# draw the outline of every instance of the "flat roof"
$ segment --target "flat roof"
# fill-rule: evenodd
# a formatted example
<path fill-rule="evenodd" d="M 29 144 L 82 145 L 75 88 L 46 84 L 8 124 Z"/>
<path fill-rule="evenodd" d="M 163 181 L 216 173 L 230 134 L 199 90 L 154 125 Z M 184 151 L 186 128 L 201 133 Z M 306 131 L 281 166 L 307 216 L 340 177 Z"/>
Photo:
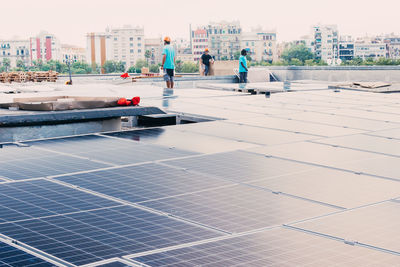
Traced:
<path fill-rule="evenodd" d="M 400 217 L 400 95 L 328 89 L 326 85 L 304 83 L 300 91 L 275 93 L 270 95 L 253 95 L 226 90 L 227 85 L 213 85 L 213 90 L 194 88 L 140 90 L 141 85 L 125 86 L 120 92 L 143 92 L 142 105 L 156 107 L 182 115 L 217 117 L 215 121 L 78 136 L 27 141 L 4 145 L 0 150 L 0 241 L 15 240 L 14 246 L 63 266 L 87 265 L 94 266 L 303 266 L 307 265 L 326 266 L 357 266 L 372 265 L 397 266 L 400 261 L 399 221 Z"/>

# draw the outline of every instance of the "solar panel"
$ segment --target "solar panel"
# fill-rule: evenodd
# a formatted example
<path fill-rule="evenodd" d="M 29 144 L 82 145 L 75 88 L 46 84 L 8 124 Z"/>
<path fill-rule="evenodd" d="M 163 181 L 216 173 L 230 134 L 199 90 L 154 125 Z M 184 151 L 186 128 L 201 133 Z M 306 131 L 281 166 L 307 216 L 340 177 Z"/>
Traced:
<path fill-rule="evenodd" d="M 331 146 L 332 145 L 321 144 L 309 142 L 298 142 L 300 143 L 270 147 L 262 147 L 249 149 L 252 151 L 265 154 L 308 163 L 317 164 L 334 168 L 344 169 L 349 171 L 393 179 L 398 179 L 398 170 L 392 166 L 398 166 L 400 163 L 400 158 L 383 155 L 351 149 Z"/>
<path fill-rule="evenodd" d="M 96 265 L 94 266 L 101 267 L 125 267 L 133 266 L 135 265 L 130 264 L 120 261 L 113 261 L 115 262 L 103 263 L 105 264 Z"/>
<path fill-rule="evenodd" d="M 16 159 L 3 162 L 0 166 L 0 176 L 14 180 L 18 180 L 51 176 L 96 169 L 102 168 L 111 166 L 101 163 L 95 162 L 90 160 L 73 157 L 74 156 L 60 155 L 49 152 L 42 152 L 41 156 L 36 158 L 26 159 Z M 22 154 L 23 150 L 21 150 Z"/>
<path fill-rule="evenodd" d="M 400 253 L 400 238 L 400 228 L 397 226 L 400 219 L 400 201 L 386 201 L 381 203 L 347 211 L 333 215 L 314 220 L 296 224 L 294 226 L 311 231 L 338 237 L 347 240 L 354 241 L 376 247 Z"/>
<path fill-rule="evenodd" d="M 203 173 L 239 182 L 243 182 L 253 180 L 283 175 L 311 169 L 312 167 L 308 165 L 288 161 L 265 157 L 265 156 L 243 151 L 234 151 L 231 152 L 207 155 L 194 158 L 189 158 L 164 162 L 170 165 L 176 166 Z"/>
<path fill-rule="evenodd" d="M 367 118 L 363 118 L 349 117 L 341 115 L 334 115 L 322 113 L 312 112 L 298 112 L 298 113 L 286 115 L 280 115 L 276 117 L 287 118 L 294 120 L 306 121 L 323 124 L 350 128 L 355 129 L 374 131 L 389 129 L 398 127 L 398 124 L 389 122 L 374 120 L 370 120 Z"/>
<path fill-rule="evenodd" d="M 215 121 L 213 122 L 206 122 L 199 124 L 189 124 L 176 126 L 178 130 L 183 130 L 191 132 L 234 140 L 265 145 L 274 145 L 312 139 L 316 137 L 304 134 L 300 134 L 270 129 L 223 122 L 221 121 Z"/>
<path fill-rule="evenodd" d="M 321 215 L 336 211 L 337 209 L 321 205 L 311 202 L 276 194 L 262 190 L 258 190 L 250 187 L 239 185 L 234 186 L 208 190 L 159 200 L 144 202 L 141 205 L 164 212 L 171 214 L 196 222 L 229 232 L 242 232 L 261 228 L 268 227 Z"/>
<path fill-rule="evenodd" d="M 325 168 L 317 168 L 311 170 L 299 173 L 282 176 L 271 179 L 265 179 L 249 182 L 249 184 L 266 188 L 271 190 L 285 193 L 346 208 L 352 208 L 368 204 L 386 200 L 400 196 L 400 184 L 399 182 L 341 171 Z"/>
<path fill-rule="evenodd" d="M 380 131 L 372 132 L 367 133 L 368 135 L 384 137 L 387 138 L 400 139 L 400 128 L 396 128 L 398 129 L 393 129 Z"/>
<path fill-rule="evenodd" d="M 307 134 L 320 136 L 325 137 L 337 136 L 353 134 L 365 132 L 361 130 L 347 128 L 336 126 L 318 124 L 313 122 L 307 122 L 301 121 L 291 120 L 284 118 L 277 118 L 265 116 L 260 116 L 258 117 L 239 119 L 233 120 L 233 121 L 247 125 L 250 125 L 260 127 L 279 129 L 284 131 L 299 132 Z"/>
<path fill-rule="evenodd" d="M 194 174 L 187 171 L 156 164 L 144 164 L 136 166 L 98 171 L 68 176 L 59 177 L 58 180 L 104 194 L 132 202 L 137 202 L 173 196 L 175 195 L 184 194 L 206 189 L 229 185 L 233 183 L 227 181 L 198 174 Z"/>
<path fill-rule="evenodd" d="M 12 183 L 6 183 L 0 184 L 0 222 L 7 222 L 34 218 L 81 211 L 115 206 L 119 205 L 118 203 L 86 193 L 64 186 L 44 180 L 29 181 Z"/>
<path fill-rule="evenodd" d="M 53 139 L 48 142 L 44 141 L 34 142 L 29 143 L 34 147 L 43 148 L 54 151 L 61 151 L 69 154 L 88 158 L 90 159 L 117 165 L 122 165 L 143 162 L 187 156 L 197 154 L 195 153 L 176 149 L 153 145 L 145 145 L 134 142 L 129 142 L 125 140 L 98 136 L 80 136 L 80 137 Z"/>
<path fill-rule="evenodd" d="M 48 267 L 55 265 L 50 263 L 42 259 L 28 253 L 24 251 L 18 249 L 12 246 L 2 242 L 0 242 L 0 266 L 9 266 L 42 267 Z"/>
<path fill-rule="evenodd" d="M 174 250 L 167 251 L 134 258 L 132 259 L 141 264 L 146 264 L 153 267 L 160 266 L 263 266 L 365 266 L 394 266 L 398 264 L 399 260 L 398 256 L 360 247 L 347 245 L 341 242 L 287 229 L 279 228 L 277 229 L 272 229 L 259 233 L 251 234 Z"/>
<path fill-rule="evenodd" d="M 102 260 L 145 251 L 216 237 L 219 233 L 166 217 L 128 206 L 117 207 L 83 212 L 66 215 L 62 215 L 0 224 L 0 232 L 14 239 L 27 244 L 54 256 L 76 265 L 86 264 Z"/>
<path fill-rule="evenodd" d="M 355 135 L 345 136 L 341 137 L 329 138 L 321 140 L 318 140 L 318 143 L 322 143 L 327 144 L 363 150 L 371 152 L 380 153 L 396 156 L 400 156 L 400 144 L 399 140 L 395 139 L 390 139 L 382 137 L 377 137 L 368 135 L 360 134 Z"/>
<path fill-rule="evenodd" d="M 329 112 L 333 114 L 341 115 L 346 116 L 357 118 L 369 119 L 370 120 L 385 121 L 397 123 L 399 123 L 400 121 L 398 114 L 383 113 L 379 112 L 373 112 L 364 110 L 356 109 L 344 108 L 342 109 L 337 109 Z"/>
<path fill-rule="evenodd" d="M 174 147 L 180 149 L 202 153 L 213 153 L 229 151 L 251 147 L 254 145 L 227 139 L 194 133 L 175 130 L 175 128 L 169 127 L 165 127 L 163 128 L 156 128 L 141 130 L 119 132 L 107 134 L 111 136 L 128 139 L 145 143 L 156 144 L 169 147 Z"/>

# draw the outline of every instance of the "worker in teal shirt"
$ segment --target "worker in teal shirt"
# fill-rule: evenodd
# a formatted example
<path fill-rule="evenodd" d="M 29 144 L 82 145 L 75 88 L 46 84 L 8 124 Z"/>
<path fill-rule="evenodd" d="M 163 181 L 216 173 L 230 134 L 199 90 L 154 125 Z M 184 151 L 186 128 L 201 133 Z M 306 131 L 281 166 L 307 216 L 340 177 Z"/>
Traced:
<path fill-rule="evenodd" d="M 248 71 L 246 55 L 247 55 L 247 51 L 248 50 L 244 49 L 241 51 L 241 55 L 239 59 L 239 82 L 242 83 L 247 83 L 247 77 Z"/>
<path fill-rule="evenodd" d="M 163 55 L 161 68 L 164 70 L 164 80 L 166 81 L 167 87 L 168 88 L 173 88 L 174 84 L 174 79 L 175 59 L 175 53 L 174 49 L 170 43 L 171 41 L 169 37 L 165 37 L 164 40 L 164 48 L 162 54 Z"/>

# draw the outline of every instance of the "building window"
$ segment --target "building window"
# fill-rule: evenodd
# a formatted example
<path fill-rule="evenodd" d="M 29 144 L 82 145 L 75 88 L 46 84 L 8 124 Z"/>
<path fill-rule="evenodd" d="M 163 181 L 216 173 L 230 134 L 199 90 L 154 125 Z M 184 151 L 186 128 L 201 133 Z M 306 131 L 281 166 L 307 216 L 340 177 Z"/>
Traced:
<path fill-rule="evenodd" d="M 130 49 L 130 53 L 134 53 L 134 50 L 132 49 Z"/>
<path fill-rule="evenodd" d="M 138 49 L 138 53 L 141 53 L 142 52 L 141 49 Z"/>
<path fill-rule="evenodd" d="M 130 37 L 130 41 L 133 41 L 134 38 L 132 37 Z"/>
<path fill-rule="evenodd" d="M 137 37 L 137 40 L 140 41 L 141 39 L 141 37 Z"/>
<path fill-rule="evenodd" d="M 114 37 L 114 41 L 118 41 L 118 38 L 116 37 Z"/>

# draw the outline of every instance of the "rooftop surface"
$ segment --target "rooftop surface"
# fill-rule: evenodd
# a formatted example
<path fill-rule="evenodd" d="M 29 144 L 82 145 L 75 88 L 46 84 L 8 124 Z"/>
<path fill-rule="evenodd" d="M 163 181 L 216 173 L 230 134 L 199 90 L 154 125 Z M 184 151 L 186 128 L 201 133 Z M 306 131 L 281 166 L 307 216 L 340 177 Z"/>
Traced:
<path fill-rule="evenodd" d="M 10 248 L 32 256 L 20 256 L 21 266 L 49 266 L 45 261 L 62 266 L 367 266 L 400 266 L 400 166 L 400 94 L 382 94 L 342 90 L 335 92 L 314 84 L 302 86 L 302 91 L 278 93 L 270 96 L 193 88 L 168 90 L 153 86 L 98 86 L 111 94 L 122 93 L 142 96 L 142 105 L 159 107 L 170 112 L 211 117 L 217 120 L 208 122 L 51 139 L 26 141 L 4 145 L 0 150 L 0 241 L 5 242 L 5 248 L 0 247 L 0 262 L 14 266 L 16 260 L 1 252 Z M 69 93 L 73 95 L 90 93 L 83 89 Z"/>

